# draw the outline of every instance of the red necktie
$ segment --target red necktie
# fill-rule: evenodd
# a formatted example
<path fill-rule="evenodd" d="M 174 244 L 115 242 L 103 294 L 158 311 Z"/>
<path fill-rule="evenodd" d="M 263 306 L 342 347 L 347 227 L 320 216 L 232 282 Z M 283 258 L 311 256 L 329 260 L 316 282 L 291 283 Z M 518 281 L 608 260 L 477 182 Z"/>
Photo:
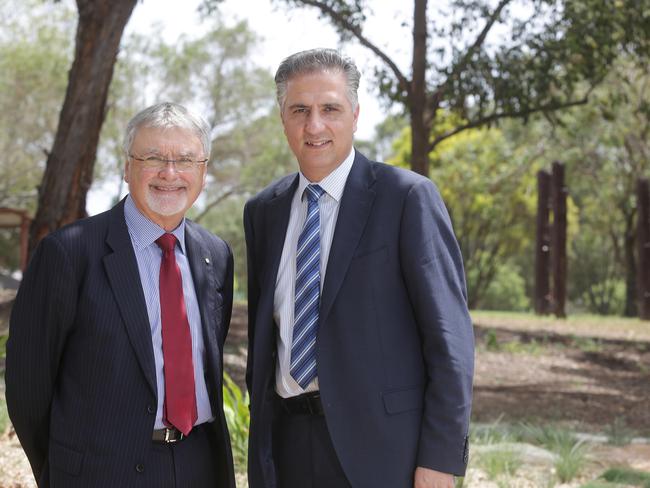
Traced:
<path fill-rule="evenodd" d="M 190 432 L 197 416 L 191 337 L 183 293 L 181 272 L 176 262 L 174 250 L 176 243 L 176 237 L 172 234 L 166 233 L 155 241 L 163 252 L 160 269 L 160 302 L 162 329 L 162 344 L 164 365 L 165 387 L 165 395 L 163 411 L 163 421 L 167 424 L 175 427 L 186 435 Z"/>

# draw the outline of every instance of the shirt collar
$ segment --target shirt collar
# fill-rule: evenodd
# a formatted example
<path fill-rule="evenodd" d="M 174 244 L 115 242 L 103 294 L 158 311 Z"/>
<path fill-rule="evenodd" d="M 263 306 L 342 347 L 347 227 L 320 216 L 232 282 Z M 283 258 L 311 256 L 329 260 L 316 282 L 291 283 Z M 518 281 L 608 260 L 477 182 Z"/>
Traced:
<path fill-rule="evenodd" d="M 130 236 L 134 245 L 138 251 L 154 243 L 162 235 L 167 232 L 142 214 L 133 201 L 129 193 L 126 198 L 124 209 L 125 219 Z M 175 235 L 178 241 L 181 252 L 185 255 L 185 245 L 184 241 L 185 233 L 185 218 L 183 218 L 180 223 L 171 233 Z"/>
<path fill-rule="evenodd" d="M 306 187 L 311 184 L 318 184 L 330 197 L 339 202 L 342 196 L 347 178 L 351 170 L 355 155 L 354 147 L 352 147 L 351 152 L 343 162 L 333 171 L 319 182 L 311 182 L 306 178 L 302 172 L 299 172 L 299 178 L 298 195 L 302 196 Z"/>

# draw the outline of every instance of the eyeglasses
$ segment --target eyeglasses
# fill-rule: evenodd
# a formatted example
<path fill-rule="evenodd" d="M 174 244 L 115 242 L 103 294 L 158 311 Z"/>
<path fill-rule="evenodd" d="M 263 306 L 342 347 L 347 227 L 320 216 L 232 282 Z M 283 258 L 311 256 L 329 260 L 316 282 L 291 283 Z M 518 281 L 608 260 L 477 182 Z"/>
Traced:
<path fill-rule="evenodd" d="M 141 163 L 141 169 L 148 171 L 162 171 L 166 169 L 168 163 L 172 163 L 177 172 L 189 172 L 201 167 L 203 165 L 207 163 L 208 159 L 203 159 L 201 160 L 182 156 L 177 159 L 166 159 L 159 156 L 148 156 L 144 158 L 137 157 L 131 153 L 129 157 Z"/>

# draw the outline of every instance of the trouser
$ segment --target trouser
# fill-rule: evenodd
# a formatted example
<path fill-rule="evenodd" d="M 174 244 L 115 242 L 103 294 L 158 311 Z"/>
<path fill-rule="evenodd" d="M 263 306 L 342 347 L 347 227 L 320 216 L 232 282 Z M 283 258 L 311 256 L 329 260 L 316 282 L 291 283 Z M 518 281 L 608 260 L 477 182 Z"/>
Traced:
<path fill-rule="evenodd" d="M 302 411 L 290 412 L 282 406 L 282 400 L 278 398 L 278 407 L 279 415 L 274 425 L 273 440 L 273 450 L 279 488 L 352 488 L 344 473 L 333 446 L 327 427 L 324 415 L 320 412 L 311 413 Z"/>

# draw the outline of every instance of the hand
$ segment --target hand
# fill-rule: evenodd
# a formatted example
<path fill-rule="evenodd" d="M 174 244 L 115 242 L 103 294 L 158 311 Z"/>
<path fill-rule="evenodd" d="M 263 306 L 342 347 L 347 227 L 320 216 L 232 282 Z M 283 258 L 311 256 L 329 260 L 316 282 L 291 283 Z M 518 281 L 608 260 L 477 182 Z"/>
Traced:
<path fill-rule="evenodd" d="M 418 466 L 415 471 L 414 482 L 414 488 L 454 488 L 454 479 L 453 475 Z"/>

